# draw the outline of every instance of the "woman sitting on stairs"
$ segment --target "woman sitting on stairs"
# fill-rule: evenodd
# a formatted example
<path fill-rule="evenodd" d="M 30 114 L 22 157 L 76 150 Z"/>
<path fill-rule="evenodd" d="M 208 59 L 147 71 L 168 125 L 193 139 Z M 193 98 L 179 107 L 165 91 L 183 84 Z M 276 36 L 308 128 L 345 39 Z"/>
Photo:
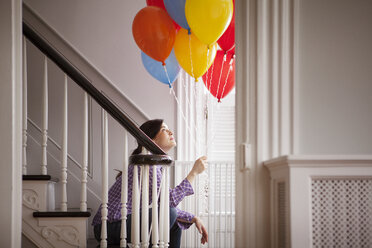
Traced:
<path fill-rule="evenodd" d="M 170 242 L 169 247 L 180 247 L 182 230 L 188 229 L 194 222 L 199 232 L 202 236 L 201 241 L 202 244 L 208 242 L 208 234 L 202 222 L 197 216 L 177 208 L 176 206 L 182 201 L 185 196 L 192 195 L 194 192 L 191 184 L 194 180 L 196 176 L 204 171 L 207 164 L 206 157 L 201 157 L 195 161 L 194 165 L 188 175 L 178 186 L 173 189 L 169 189 L 170 215 Z M 109 245 L 120 245 L 121 215 L 121 173 L 119 173 L 114 184 L 109 191 L 108 209 L 107 230 L 107 241 Z M 176 144 L 173 134 L 162 120 L 157 119 L 148 121 L 141 125 L 140 129 L 158 145 L 162 149 L 167 152 L 177 145 Z M 128 212 L 127 219 L 127 242 L 130 243 L 132 196 L 133 168 L 132 164 L 128 169 L 128 195 L 127 208 Z M 92 223 L 94 230 L 95 238 L 100 242 L 101 226 L 101 206 L 95 216 Z M 162 170 L 161 166 L 156 166 L 157 176 L 157 191 L 159 191 L 162 174 Z M 149 183 L 150 187 L 149 192 L 149 202 L 151 205 L 152 199 L 152 165 L 150 169 Z M 142 146 L 140 144 L 131 154 L 140 154 L 142 151 Z M 151 222 L 151 210 L 149 214 Z"/>

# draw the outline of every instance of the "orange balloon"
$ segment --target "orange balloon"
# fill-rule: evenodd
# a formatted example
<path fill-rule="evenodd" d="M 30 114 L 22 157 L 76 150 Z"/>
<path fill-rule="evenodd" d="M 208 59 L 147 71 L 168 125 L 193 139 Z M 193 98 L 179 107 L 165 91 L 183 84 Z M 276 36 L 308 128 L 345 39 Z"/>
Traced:
<path fill-rule="evenodd" d="M 172 21 L 168 14 L 162 9 L 158 7 L 151 6 L 147 6 L 140 10 L 136 15 L 133 21 L 132 28 L 132 32 L 136 43 L 142 51 L 152 58 L 158 61 L 165 63 L 166 58 L 170 55 L 174 42 L 175 42 L 176 30 Z"/>

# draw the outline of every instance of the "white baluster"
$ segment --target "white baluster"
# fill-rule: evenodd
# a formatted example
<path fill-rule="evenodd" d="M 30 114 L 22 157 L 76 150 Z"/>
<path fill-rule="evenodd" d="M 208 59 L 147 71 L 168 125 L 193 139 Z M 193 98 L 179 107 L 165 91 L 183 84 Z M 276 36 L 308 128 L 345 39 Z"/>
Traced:
<path fill-rule="evenodd" d="M 22 156 L 23 154 L 22 164 L 23 168 L 22 166 L 23 175 L 27 175 L 27 156 L 26 152 L 27 144 L 27 97 L 27 57 L 26 44 L 26 40 L 24 36 L 23 38 L 23 146 L 23 151 Z"/>
<path fill-rule="evenodd" d="M 159 236 L 159 231 L 158 212 L 158 203 L 157 184 L 157 173 L 156 166 L 155 164 L 152 168 L 153 172 L 152 187 L 152 247 L 155 248 L 160 247 L 158 246 Z"/>
<path fill-rule="evenodd" d="M 226 168 L 225 173 L 225 199 L 224 197 L 225 201 L 225 235 L 224 242 L 225 240 L 224 246 L 227 247 L 228 233 L 228 229 L 227 225 L 228 221 L 228 215 L 227 204 L 229 196 L 228 195 L 228 187 L 230 187 L 231 183 L 231 181 L 229 185 L 228 165 L 230 164 L 226 163 L 225 168 Z"/>
<path fill-rule="evenodd" d="M 163 165 L 162 179 L 160 193 L 160 207 L 159 220 L 160 218 L 159 225 L 159 234 L 160 238 L 159 245 L 160 248 L 164 248 L 165 246 L 165 238 L 166 240 L 165 233 L 165 209 L 168 207 L 169 209 L 169 206 L 166 205 L 166 199 L 165 189 L 166 185 L 165 172 L 165 168 Z"/>
<path fill-rule="evenodd" d="M 222 164 L 219 164 L 218 167 L 219 167 L 220 175 L 219 179 L 220 181 L 219 186 L 220 184 L 219 198 L 220 202 L 219 211 L 219 228 L 223 234 L 222 223 L 222 212 L 223 208 L 222 191 L 223 191 L 222 187 L 223 183 L 222 170 Z M 222 246 L 222 242 L 221 237 L 223 240 L 223 235 L 219 235 L 219 239 L 220 247 Z"/>
<path fill-rule="evenodd" d="M 85 91 L 84 96 L 84 103 L 83 124 L 83 160 L 82 167 L 81 192 L 81 196 L 80 211 L 87 211 L 87 177 L 88 157 L 88 95 Z"/>
<path fill-rule="evenodd" d="M 62 172 L 61 171 L 62 194 L 61 207 L 61 211 L 67 211 L 67 147 L 68 125 L 68 91 L 67 80 L 67 76 L 65 73 L 64 88 L 64 92 L 63 113 L 63 124 L 62 131 L 63 135 L 62 140 L 61 164 L 61 168 Z"/>
<path fill-rule="evenodd" d="M 164 247 L 169 247 L 170 236 L 169 238 L 170 231 L 169 222 L 170 222 L 169 209 L 169 168 L 168 166 L 164 166 L 165 178 L 165 188 L 163 192 L 164 192 L 165 197 L 164 220 L 160 220 L 163 221 L 164 221 Z"/>
<path fill-rule="evenodd" d="M 48 71 L 47 57 L 45 55 L 44 60 L 44 70 L 43 91 L 43 100 L 42 102 L 43 106 L 42 131 L 43 138 L 42 139 L 42 155 L 41 170 L 41 174 L 43 175 L 47 175 L 47 143 L 48 137 L 47 133 L 48 129 Z"/>
<path fill-rule="evenodd" d="M 142 174 L 142 209 L 141 224 L 142 222 L 141 229 L 141 238 L 142 242 L 141 243 L 141 247 L 148 247 L 149 243 L 149 239 L 148 235 L 149 227 L 148 229 L 149 223 L 149 193 L 149 166 L 147 165 L 143 165 L 145 166 L 142 166 L 143 173 Z"/>
<path fill-rule="evenodd" d="M 107 210 L 108 204 L 108 124 L 107 115 L 106 111 L 102 109 L 102 199 L 101 218 L 102 222 L 101 229 L 101 238 L 100 247 L 106 248 L 107 246 L 107 224 L 108 208 Z"/>
<path fill-rule="evenodd" d="M 234 236 L 234 232 L 233 219 L 234 221 L 233 211 L 235 211 L 233 204 L 235 200 L 233 195 L 235 191 L 234 188 L 234 183 L 233 179 L 235 175 L 234 164 L 232 164 L 231 167 L 231 186 L 230 209 L 230 226 L 231 230 L 230 237 L 230 247 L 233 247 L 234 242 L 233 241 Z"/>
<path fill-rule="evenodd" d="M 120 234 L 121 239 L 120 243 L 120 247 L 126 247 L 127 245 L 127 239 L 126 241 L 127 235 L 126 223 L 127 217 L 127 209 L 126 204 L 127 206 L 128 190 L 128 140 L 128 136 L 127 131 L 124 131 L 124 160 L 122 174 L 122 182 L 121 201 L 122 205 L 121 208 L 121 236 Z"/>
<path fill-rule="evenodd" d="M 217 213 L 218 207 L 217 209 L 218 203 L 218 197 L 217 199 L 218 189 L 217 182 L 219 182 L 219 179 L 217 178 L 218 168 L 216 164 L 214 164 L 215 178 L 214 182 L 214 186 L 213 189 L 215 189 L 214 194 L 214 206 L 213 204 L 215 214 L 213 219 L 214 226 L 213 230 L 216 231 L 217 229 Z M 217 247 L 219 247 L 218 238 L 219 237 L 218 235 L 214 235 L 214 240 L 216 248 Z"/>
<path fill-rule="evenodd" d="M 140 246 L 140 210 L 139 212 L 140 204 L 140 194 L 138 180 L 138 166 L 134 164 L 133 174 L 133 178 L 132 197 L 132 209 L 131 230 L 131 236 L 132 248 L 139 248 Z"/>

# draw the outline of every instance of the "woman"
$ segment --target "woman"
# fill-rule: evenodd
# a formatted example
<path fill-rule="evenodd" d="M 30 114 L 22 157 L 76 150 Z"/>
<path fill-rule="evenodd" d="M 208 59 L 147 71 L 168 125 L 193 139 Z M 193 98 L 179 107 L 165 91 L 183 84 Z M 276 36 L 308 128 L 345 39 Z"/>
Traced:
<path fill-rule="evenodd" d="M 174 189 L 169 189 L 170 213 L 170 247 L 180 247 L 182 231 L 188 228 L 194 223 L 199 232 L 202 236 L 201 243 L 204 244 L 208 241 L 208 234 L 202 222 L 197 216 L 177 208 L 176 207 L 182 200 L 185 196 L 192 195 L 194 192 L 191 184 L 197 175 L 201 173 L 205 170 L 207 163 L 206 157 L 202 157 L 195 161 L 194 165 L 186 178 Z M 109 191 L 107 230 L 107 240 L 110 245 L 120 244 L 121 214 L 121 173 L 119 173 L 114 184 Z M 159 119 L 147 121 L 139 128 L 160 147 L 166 152 L 170 151 L 176 144 L 173 134 L 168 128 L 166 124 Z M 127 241 L 130 242 L 132 196 L 133 166 L 128 167 L 128 197 L 127 208 L 128 212 L 127 219 Z M 92 223 L 94 226 L 94 233 L 97 240 L 100 241 L 101 225 L 101 206 L 95 216 Z M 162 170 L 161 166 L 156 166 L 157 174 L 157 189 L 159 193 Z M 150 166 L 150 179 L 149 202 L 151 205 L 152 199 L 152 166 Z M 143 147 L 139 144 L 132 154 L 141 154 Z"/>

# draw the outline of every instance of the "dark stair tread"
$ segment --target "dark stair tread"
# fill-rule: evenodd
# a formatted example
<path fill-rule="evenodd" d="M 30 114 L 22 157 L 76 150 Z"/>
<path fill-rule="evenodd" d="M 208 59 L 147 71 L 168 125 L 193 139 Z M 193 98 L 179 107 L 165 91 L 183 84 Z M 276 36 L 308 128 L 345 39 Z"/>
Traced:
<path fill-rule="evenodd" d="M 60 181 L 56 178 L 54 178 L 49 175 L 23 175 L 22 178 L 24 181 L 50 181 L 57 182 Z"/>
<path fill-rule="evenodd" d="M 89 217 L 91 216 L 91 212 L 72 211 L 66 211 L 68 212 L 62 211 L 46 211 L 44 212 L 35 212 L 33 213 L 33 217 Z"/>
<path fill-rule="evenodd" d="M 99 242 L 95 239 L 88 239 L 87 242 L 87 248 L 100 248 L 100 242 Z M 120 245 L 109 245 L 108 243 L 107 247 L 110 248 L 120 248 Z"/>

